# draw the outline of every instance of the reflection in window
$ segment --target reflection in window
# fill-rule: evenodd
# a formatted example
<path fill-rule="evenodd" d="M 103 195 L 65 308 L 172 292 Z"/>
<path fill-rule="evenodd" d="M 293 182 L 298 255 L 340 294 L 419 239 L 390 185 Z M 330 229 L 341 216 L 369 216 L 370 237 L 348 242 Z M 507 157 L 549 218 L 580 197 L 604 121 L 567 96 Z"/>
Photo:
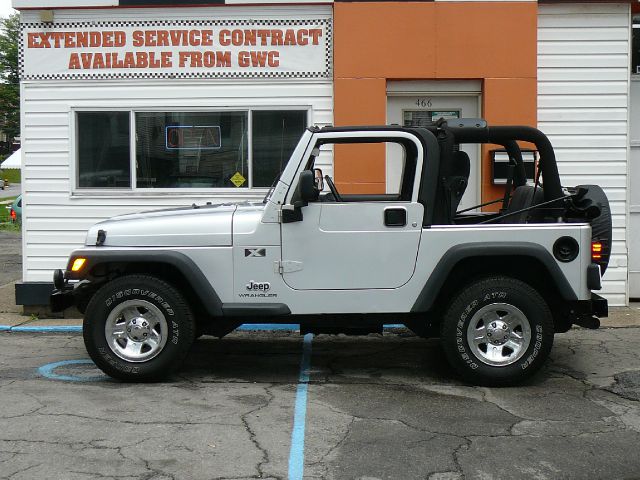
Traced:
<path fill-rule="evenodd" d="M 307 124 L 307 110 L 272 110 L 268 111 L 170 112 L 137 112 L 133 115 L 135 126 L 131 125 L 132 112 L 77 112 L 78 188 L 126 188 L 145 189 L 198 188 L 202 189 L 217 188 L 245 189 L 255 187 L 262 188 L 269 187 L 287 163 Z M 135 179 L 133 179 L 130 154 L 132 147 L 135 151 Z M 130 130 L 135 130 L 135 138 L 130 134 Z M 254 147 L 249 151 L 250 142 Z M 249 122 L 253 126 L 249 132 Z"/>
<path fill-rule="evenodd" d="M 136 130 L 137 188 L 175 188 L 188 187 L 197 188 L 248 187 L 247 128 L 247 112 L 220 112 L 216 113 L 202 112 L 147 112 L 136 114 Z"/>
<path fill-rule="evenodd" d="M 254 111 L 252 120 L 253 142 L 253 187 L 269 187 L 287 163 L 291 154 L 295 148 L 307 124 L 307 111 Z"/>
<path fill-rule="evenodd" d="M 131 186 L 130 173 L 130 129 L 129 112 L 77 112 L 77 129 L 78 141 L 77 145 L 78 167 L 78 186 L 82 188 L 122 188 Z"/>

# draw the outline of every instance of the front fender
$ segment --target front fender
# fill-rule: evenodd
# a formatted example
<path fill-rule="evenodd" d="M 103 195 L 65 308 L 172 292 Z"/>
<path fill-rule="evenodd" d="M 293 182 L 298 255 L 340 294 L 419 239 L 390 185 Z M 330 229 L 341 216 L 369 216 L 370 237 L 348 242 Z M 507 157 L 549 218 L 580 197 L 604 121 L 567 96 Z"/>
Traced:
<path fill-rule="evenodd" d="M 100 265 L 114 263 L 122 264 L 145 263 L 160 265 L 168 265 L 178 270 L 189 284 L 193 291 L 200 301 L 207 314 L 214 316 L 223 316 L 222 303 L 215 290 L 201 270 L 192 259 L 182 253 L 169 250 L 149 250 L 145 251 L 137 250 L 87 249 L 75 250 L 71 255 L 65 274 L 66 280 L 81 280 L 87 278 L 87 273 L 92 271 L 96 267 Z M 87 258 L 81 273 L 71 272 L 71 266 L 76 257 Z"/>

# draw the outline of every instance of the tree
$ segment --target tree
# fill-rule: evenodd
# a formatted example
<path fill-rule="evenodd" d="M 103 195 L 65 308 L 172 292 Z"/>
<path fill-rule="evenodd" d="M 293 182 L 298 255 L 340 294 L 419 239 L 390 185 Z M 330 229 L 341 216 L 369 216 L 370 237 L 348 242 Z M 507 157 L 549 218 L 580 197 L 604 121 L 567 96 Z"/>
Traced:
<path fill-rule="evenodd" d="M 20 96 L 18 63 L 20 27 L 19 14 L 14 14 L 4 19 L 0 19 L 0 131 L 4 132 L 10 141 L 20 134 Z"/>

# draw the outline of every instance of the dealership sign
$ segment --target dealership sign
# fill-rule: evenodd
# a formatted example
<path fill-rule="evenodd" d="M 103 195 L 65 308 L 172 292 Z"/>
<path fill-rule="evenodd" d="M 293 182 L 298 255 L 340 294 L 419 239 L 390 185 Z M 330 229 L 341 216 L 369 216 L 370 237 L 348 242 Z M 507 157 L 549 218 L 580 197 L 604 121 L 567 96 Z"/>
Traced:
<path fill-rule="evenodd" d="M 21 40 L 21 79 L 26 80 L 92 78 L 97 79 L 120 78 L 241 78 L 256 77 L 331 78 L 332 33 L 330 19 L 269 21 L 265 20 L 110 22 L 81 22 L 50 24 L 38 23 L 22 25 Z"/>

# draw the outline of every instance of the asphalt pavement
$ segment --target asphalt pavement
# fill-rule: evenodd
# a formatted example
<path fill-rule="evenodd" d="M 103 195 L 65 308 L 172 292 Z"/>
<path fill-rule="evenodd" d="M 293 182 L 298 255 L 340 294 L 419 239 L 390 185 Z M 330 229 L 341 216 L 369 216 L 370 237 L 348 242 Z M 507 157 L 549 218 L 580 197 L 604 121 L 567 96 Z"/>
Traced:
<path fill-rule="evenodd" d="M 239 332 L 220 340 L 204 337 L 197 342 L 184 367 L 170 381 L 156 384 L 125 384 L 107 378 L 88 361 L 80 335 L 0 333 L 0 478 L 15 479 L 302 479 L 625 479 L 640 478 L 640 353 L 640 328 L 621 328 L 596 331 L 574 330 L 557 338 L 549 364 L 532 380 L 519 388 L 480 388 L 461 384 L 448 367 L 437 342 L 419 339 L 401 331 L 364 337 L 326 336 L 304 337 L 283 332 Z M 300 371 L 304 351 L 308 354 L 305 377 Z"/>
<path fill-rule="evenodd" d="M 0 326 L 17 325 L 15 330 L 0 332 L 0 479 L 260 479 L 425 479 L 430 480 L 491 479 L 640 479 L 640 327 L 639 306 L 613 309 L 608 324 L 622 326 L 592 331 L 577 328 L 557 336 L 550 360 L 539 374 L 520 387 L 495 389 L 463 385 L 449 368 L 437 341 L 420 339 L 401 329 L 364 337 L 300 335 L 283 331 L 236 332 L 221 340 L 205 337 L 197 341 L 183 368 L 167 382 L 152 384 L 126 384 L 109 379 L 89 361 L 81 338 L 79 319 L 40 319 L 23 315 L 13 301 L 14 281 L 21 277 L 20 234 L 0 231 Z M 63 324 L 79 333 L 52 334 L 46 332 Z"/>
<path fill-rule="evenodd" d="M 6 186 L 4 190 L 0 190 L 0 198 L 13 197 L 15 197 L 21 194 L 21 184 L 19 183 L 12 183 L 8 186 Z"/>

